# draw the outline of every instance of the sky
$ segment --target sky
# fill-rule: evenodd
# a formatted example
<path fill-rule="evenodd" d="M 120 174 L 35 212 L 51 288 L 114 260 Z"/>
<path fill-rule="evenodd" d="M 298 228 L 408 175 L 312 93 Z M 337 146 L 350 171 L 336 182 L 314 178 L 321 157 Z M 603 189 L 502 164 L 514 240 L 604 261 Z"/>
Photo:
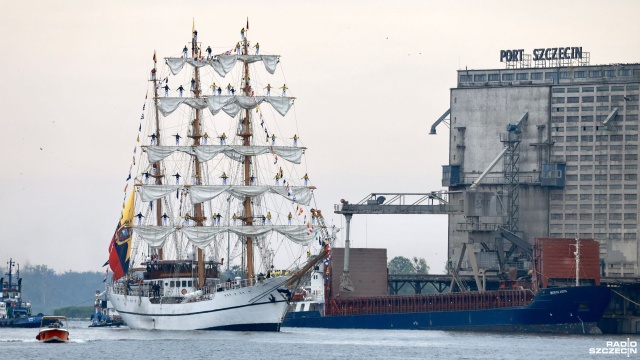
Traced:
<path fill-rule="evenodd" d="M 504 68 L 498 57 L 501 49 L 523 49 L 530 54 L 534 48 L 580 46 L 591 55 L 591 65 L 640 62 L 640 51 L 636 38 L 640 31 L 640 1 L 557 1 L 517 2 L 491 1 L 200 1 L 72 1 L 6 1 L 0 14 L 0 55 L 2 112 L 0 116 L 0 165 L 0 265 L 12 258 L 22 264 L 44 264 L 57 271 L 101 271 L 120 211 L 124 181 L 131 158 L 132 138 L 138 123 L 154 49 L 161 56 L 177 56 L 189 37 L 193 20 L 202 40 L 231 46 L 239 40 L 239 31 L 249 18 L 252 38 L 260 42 L 261 48 L 280 55 L 288 86 L 297 99 L 294 106 L 304 144 L 308 148 L 306 160 L 318 204 L 328 223 L 344 226 L 343 217 L 332 212 L 342 198 L 356 203 L 371 193 L 421 193 L 441 190 L 442 165 L 448 164 L 448 128 L 441 124 L 436 135 L 428 135 L 432 123 L 449 108 L 449 90 L 456 86 L 456 70 Z M 397 256 L 426 258 L 432 273 L 443 273 L 447 249 L 447 224 L 445 215 L 355 215 L 352 221 L 352 247 L 388 248 L 388 261 Z"/>

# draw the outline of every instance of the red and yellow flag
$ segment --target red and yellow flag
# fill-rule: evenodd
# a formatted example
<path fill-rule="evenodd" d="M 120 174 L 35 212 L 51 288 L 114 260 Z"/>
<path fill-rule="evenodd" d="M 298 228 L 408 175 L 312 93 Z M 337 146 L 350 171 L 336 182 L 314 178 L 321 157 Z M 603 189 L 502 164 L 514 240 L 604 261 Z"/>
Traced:
<path fill-rule="evenodd" d="M 134 192 L 132 191 L 129 198 L 123 210 L 122 215 L 112 239 L 109 248 L 109 264 L 113 274 L 112 280 L 114 281 L 124 276 L 128 271 L 130 260 L 131 251 L 132 229 L 134 213 Z"/>

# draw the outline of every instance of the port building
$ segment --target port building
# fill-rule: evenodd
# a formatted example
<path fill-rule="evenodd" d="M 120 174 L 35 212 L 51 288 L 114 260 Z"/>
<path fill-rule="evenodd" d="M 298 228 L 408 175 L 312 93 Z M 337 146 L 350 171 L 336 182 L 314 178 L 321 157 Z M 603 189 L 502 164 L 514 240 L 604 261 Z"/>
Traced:
<path fill-rule="evenodd" d="M 590 54 L 577 47 L 499 51 L 504 67 L 497 69 L 458 70 L 457 87 L 450 89 L 449 132 L 449 163 L 443 166 L 442 185 L 449 189 L 449 204 L 464 208 L 463 212 L 448 214 L 449 256 L 462 271 L 489 273 L 509 268 L 528 269 L 535 259 L 530 252 L 536 238 L 573 238 L 594 239 L 598 242 L 602 276 L 611 277 L 640 277 L 638 235 L 638 156 L 638 127 L 640 84 L 640 63 L 590 65 Z"/>

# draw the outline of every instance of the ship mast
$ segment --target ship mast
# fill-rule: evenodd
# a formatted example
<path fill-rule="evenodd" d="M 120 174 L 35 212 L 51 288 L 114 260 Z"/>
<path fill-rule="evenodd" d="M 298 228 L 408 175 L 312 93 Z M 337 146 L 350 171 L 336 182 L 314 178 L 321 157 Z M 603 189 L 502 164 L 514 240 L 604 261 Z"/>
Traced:
<path fill-rule="evenodd" d="M 251 283 L 254 274 L 253 259 L 253 250 L 252 237 L 246 237 L 246 251 L 247 277 Z M 244 131 L 240 135 L 243 139 L 243 146 L 250 146 L 252 134 L 250 124 L 251 111 L 247 108 L 243 121 L 243 127 Z M 251 199 L 248 195 L 244 200 L 244 213 L 245 211 L 244 221 L 245 225 L 252 226 L 253 218 L 251 203 Z M 243 62 L 244 77 L 243 92 L 244 96 L 251 96 L 251 92 L 248 61 Z M 244 186 L 250 186 L 251 169 L 252 157 L 247 155 L 248 156 L 244 156 Z M 246 29 L 242 47 L 244 56 L 248 54 L 248 29 Z"/>
<path fill-rule="evenodd" d="M 195 118 L 193 121 L 193 132 L 192 137 L 194 141 L 193 146 L 200 146 L 200 124 L 201 110 L 195 108 Z M 205 268 L 203 250 L 198 248 L 197 256 L 198 282 L 198 288 L 202 288 L 204 285 L 204 266 Z M 194 98 L 199 98 L 201 90 L 200 84 L 199 71 L 198 67 L 194 67 L 194 77 L 195 83 L 193 83 L 194 88 L 192 90 L 194 94 Z M 200 203 L 195 204 L 195 217 L 192 219 L 196 222 L 196 226 L 203 226 L 204 216 L 203 218 L 202 204 Z M 198 185 L 201 178 L 201 165 L 198 158 L 194 156 L 194 162 L 195 178 Z M 196 36 L 194 35 L 197 33 L 194 29 L 192 40 L 192 58 L 197 58 L 199 55 L 199 49 Z"/>
<path fill-rule="evenodd" d="M 153 56 L 154 65 L 152 78 L 154 90 L 154 99 L 155 121 L 155 137 L 156 145 L 160 147 L 160 129 L 159 120 L 158 97 L 157 63 L 156 55 L 154 51 L 154 58 Z M 162 176 L 161 171 L 160 162 L 157 162 L 152 165 L 155 170 L 155 174 L 152 174 L 155 179 L 155 185 L 162 185 Z M 163 225 L 162 222 L 162 199 L 158 199 L 156 202 L 156 217 L 157 225 L 159 226 Z M 161 247 L 158 251 L 158 258 L 159 260 L 163 259 L 163 250 Z"/>

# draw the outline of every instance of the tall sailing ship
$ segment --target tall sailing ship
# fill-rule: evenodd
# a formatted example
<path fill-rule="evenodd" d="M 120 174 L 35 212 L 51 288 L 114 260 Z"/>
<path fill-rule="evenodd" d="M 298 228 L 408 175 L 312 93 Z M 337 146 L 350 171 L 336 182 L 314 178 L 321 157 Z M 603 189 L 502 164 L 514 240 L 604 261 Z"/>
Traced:
<path fill-rule="evenodd" d="M 254 331 L 279 331 L 290 294 L 285 287 L 311 243 L 317 240 L 316 220 L 311 208 L 314 189 L 305 170 L 299 171 L 306 149 L 300 145 L 295 125 L 274 123 L 276 117 L 285 117 L 296 99 L 286 95 L 287 85 L 271 86 L 281 56 L 260 53 L 260 44 L 248 41 L 248 20 L 239 40 L 231 49 L 205 47 L 192 28 L 192 38 L 179 56 L 165 58 L 165 67 L 159 69 L 155 52 L 150 78 L 151 106 L 144 105 L 132 167 L 137 166 L 137 176 L 133 176 L 133 189 L 123 203 L 123 212 L 110 245 L 109 263 L 114 276 L 107 288 L 108 299 L 130 328 L 170 330 L 212 329 Z M 277 250 L 284 250 L 294 261 L 286 266 L 277 266 L 273 263 L 280 260 Z"/>

